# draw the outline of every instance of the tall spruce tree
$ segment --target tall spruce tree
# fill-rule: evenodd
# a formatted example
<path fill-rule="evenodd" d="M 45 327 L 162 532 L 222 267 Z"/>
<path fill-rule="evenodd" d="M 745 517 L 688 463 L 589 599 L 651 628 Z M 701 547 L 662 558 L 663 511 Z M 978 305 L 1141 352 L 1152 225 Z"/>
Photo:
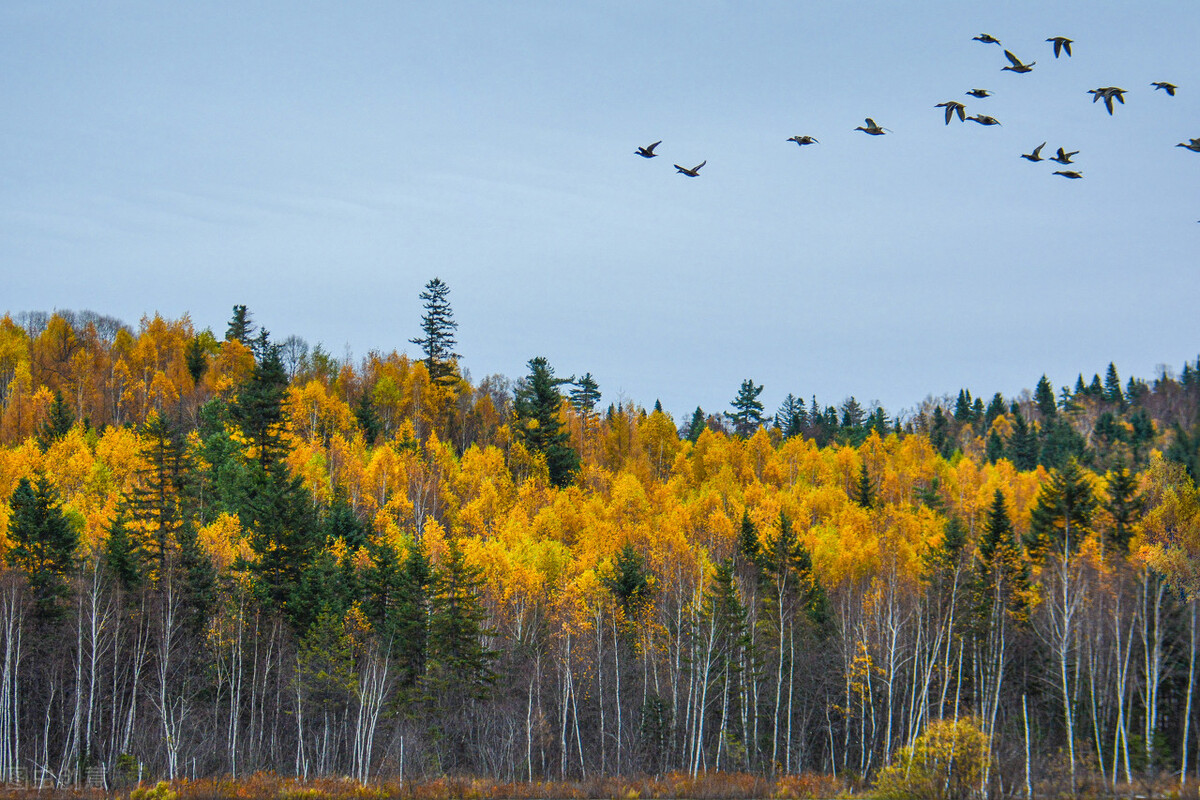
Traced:
<path fill-rule="evenodd" d="M 65 616 L 70 595 L 70 577 L 75 565 L 75 550 L 79 542 L 79 533 L 63 512 L 56 493 L 47 476 L 40 474 L 32 484 L 28 478 L 21 478 L 10 499 L 11 512 L 8 523 L 9 548 L 4 556 L 8 564 L 23 571 L 32 590 L 35 614 L 41 621 L 58 622 Z"/>
<path fill-rule="evenodd" d="M 561 488 L 571 483 L 580 465 L 580 456 L 568 443 L 570 438 L 560 418 L 563 398 L 558 388 L 561 384 L 571 383 L 571 379 L 556 379 L 552 368 L 544 357 L 537 357 L 527 362 L 531 373 L 514 390 L 514 432 L 532 452 L 541 454 L 545 457 L 551 484 Z"/>
<path fill-rule="evenodd" d="M 453 350 L 457 344 L 455 334 L 458 326 L 448 299 L 449 286 L 436 277 L 427 283 L 424 290 L 420 295 L 424 308 L 421 324 L 422 336 L 409 340 L 420 347 L 425 355 L 424 362 L 432 380 L 436 382 L 453 381 L 457 379 L 457 361 L 461 356 Z"/>

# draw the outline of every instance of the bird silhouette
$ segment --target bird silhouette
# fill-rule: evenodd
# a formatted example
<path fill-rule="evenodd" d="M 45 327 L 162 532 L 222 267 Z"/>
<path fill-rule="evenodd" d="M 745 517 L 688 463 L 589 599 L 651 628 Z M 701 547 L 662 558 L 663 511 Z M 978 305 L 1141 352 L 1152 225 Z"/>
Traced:
<path fill-rule="evenodd" d="M 1049 38 L 1045 41 L 1053 43 L 1054 54 L 1056 59 L 1059 57 L 1060 53 L 1064 51 L 1069 58 L 1072 54 L 1071 49 L 1072 40 L 1068 38 L 1062 36 Z"/>
<path fill-rule="evenodd" d="M 999 40 L 992 36 L 986 33 L 981 33 L 981 34 L 973 38 L 973 40 L 983 43 L 989 43 L 999 45 L 1001 44 Z"/>
<path fill-rule="evenodd" d="M 936 104 L 935 107 L 945 107 L 945 123 L 947 126 L 956 112 L 961 122 L 965 119 L 965 105 L 956 101 L 949 101 Z"/>
<path fill-rule="evenodd" d="M 809 135 L 796 135 L 789 138 L 785 141 L 794 142 L 799 146 L 808 145 L 814 143 L 819 143 L 819 141 Z"/>
<path fill-rule="evenodd" d="M 1102 87 L 1097 89 L 1087 91 L 1093 95 L 1093 103 L 1103 98 L 1108 112 L 1111 116 L 1113 112 L 1113 98 L 1124 105 L 1123 95 L 1127 91 L 1116 87 Z"/>
<path fill-rule="evenodd" d="M 676 164 L 674 166 L 679 174 L 683 174 L 689 177 L 698 177 L 699 170 L 706 164 L 706 160 L 692 168 L 686 168 Z"/>
<path fill-rule="evenodd" d="M 993 93 L 985 89 L 980 89 L 976 88 L 966 92 L 967 95 L 981 99 L 989 96 Z"/>
<path fill-rule="evenodd" d="M 1170 96 L 1175 96 L 1177 86 L 1168 82 L 1152 82 L 1151 85 L 1156 89 L 1162 89 Z"/>
<path fill-rule="evenodd" d="M 1064 176 L 1063 177 L 1067 178 L 1072 179 L 1079 179 L 1083 177 L 1082 173 L 1072 170 L 1066 170 L 1062 171 L 1056 171 L 1052 174 Z"/>
<path fill-rule="evenodd" d="M 1011 51 L 1005 50 L 1004 53 L 1010 62 L 1010 66 L 1003 67 L 1002 71 L 1008 70 L 1017 73 L 1027 73 L 1031 71 L 1036 62 L 1032 62 L 1025 64 L 1018 59 Z"/>
<path fill-rule="evenodd" d="M 638 146 L 636 154 L 645 158 L 652 158 L 658 155 L 652 151 L 661 143 L 661 140 L 645 147 Z"/>
<path fill-rule="evenodd" d="M 865 119 L 866 126 L 858 126 L 854 129 L 857 130 L 862 131 L 870 135 L 882 135 L 888 130 L 878 125 L 874 120 L 870 118 Z"/>
<path fill-rule="evenodd" d="M 1200 152 L 1200 138 L 1189 139 L 1189 143 L 1179 143 L 1175 146 L 1183 147 L 1194 152 Z"/>
<path fill-rule="evenodd" d="M 1059 147 L 1056 155 L 1049 159 L 1065 165 L 1072 163 L 1072 157 L 1078 154 L 1080 151 L 1074 151 L 1066 152 L 1063 147 Z"/>
<path fill-rule="evenodd" d="M 973 115 L 966 118 L 968 120 L 977 122 L 979 124 L 986 126 L 1000 125 L 1001 123 L 993 117 L 985 115 Z"/>
<path fill-rule="evenodd" d="M 1047 142 L 1044 142 L 1038 146 L 1029 154 L 1021 154 L 1021 157 L 1032 162 L 1038 162 L 1045 159 L 1039 154 Z"/>

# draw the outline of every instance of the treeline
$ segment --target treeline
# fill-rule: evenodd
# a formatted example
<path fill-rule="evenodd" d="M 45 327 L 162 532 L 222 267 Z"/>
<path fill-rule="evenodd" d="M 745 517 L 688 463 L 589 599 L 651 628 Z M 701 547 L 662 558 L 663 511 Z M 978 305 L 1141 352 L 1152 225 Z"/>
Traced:
<path fill-rule="evenodd" d="M 1006 792 L 1030 779 L 1123 786 L 1146 774 L 1195 772 L 1197 605 L 1184 594 L 1200 538 L 1200 503 L 1195 486 L 1198 394 L 1196 365 L 1150 382 L 1097 379 L 1056 395 L 1044 379 L 1028 397 L 929 404 L 905 421 L 848 400 L 836 409 L 790 400 L 769 423 L 748 380 L 725 415 L 698 411 L 682 427 L 661 410 L 602 404 L 592 376 L 562 378 L 540 357 L 516 383 L 497 375 L 473 383 L 459 372 L 446 285 L 429 282 L 416 360 L 394 352 L 343 364 L 296 338 L 276 343 L 238 306 L 223 339 L 184 320 L 144 319 L 137 332 L 93 314 L 0 319 L 0 531 L 0 780 L 70 783 L 96 765 L 114 779 L 251 773 L 414 777 L 452 773 L 516 780 L 709 770 L 873 776 L 938 719 L 971 720 L 991 742 L 986 784 Z"/>

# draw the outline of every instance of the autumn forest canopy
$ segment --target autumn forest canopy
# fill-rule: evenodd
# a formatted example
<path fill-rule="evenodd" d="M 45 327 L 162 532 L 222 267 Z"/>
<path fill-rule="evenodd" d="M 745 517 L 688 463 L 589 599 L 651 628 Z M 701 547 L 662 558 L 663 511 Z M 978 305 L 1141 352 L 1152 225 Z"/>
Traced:
<path fill-rule="evenodd" d="M 949 771 L 966 786 L 1006 795 L 1045 785 L 1099 791 L 1157 778 L 1197 779 L 1197 591 L 1200 587 L 1200 358 L 1174 374 L 1122 380 L 1115 367 L 1056 389 L 1044 376 L 1018 397 L 961 392 L 899 417 L 849 398 L 834 406 L 790 393 L 778 410 L 765 410 L 752 378 L 730 389 L 730 405 L 673 419 L 660 408 L 608 402 L 591 373 L 567 376 L 536 356 L 524 376 L 472 379 L 461 370 L 449 286 L 434 278 L 425 287 L 410 349 L 340 360 L 294 336 L 278 342 L 238 305 L 225 331 L 196 330 L 189 319 L 143 318 L 136 328 L 92 312 L 20 313 L 0 317 L 0 781 L 67 785 L 99 767 L 111 781 L 277 772 L 284 775 L 371 778 L 475 775 L 510 781 L 723 771 L 773 775 L 814 773 L 891 788 L 925 769 Z M 939 746 L 959 756 L 926 759 Z"/>

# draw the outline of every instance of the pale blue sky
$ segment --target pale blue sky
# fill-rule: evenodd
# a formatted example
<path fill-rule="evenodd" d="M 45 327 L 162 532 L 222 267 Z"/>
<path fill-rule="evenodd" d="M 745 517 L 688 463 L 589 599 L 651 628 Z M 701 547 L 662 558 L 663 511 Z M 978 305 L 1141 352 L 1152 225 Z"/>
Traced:
<path fill-rule="evenodd" d="M 1200 155 L 1173 145 L 1200 135 L 1200 4 L 1181 2 L 886 2 L 631 3 L 8 2 L 0 6 L 0 241 L 1 311 L 87 308 L 135 323 L 143 313 L 183 314 L 221 334 L 234 303 L 243 303 L 279 339 L 295 333 L 336 353 L 415 348 L 424 282 L 437 275 L 449 284 L 465 365 L 477 379 L 495 371 L 519 378 L 529 358 L 545 354 L 560 375 L 594 373 L 607 401 L 661 402 L 678 418 L 697 406 L 724 411 L 745 377 L 767 386 L 762 398 L 771 412 L 788 392 L 835 404 L 850 395 L 896 412 L 965 386 L 984 398 L 1032 386 L 1044 371 L 1057 386 L 1116 364 L 1122 378 L 1180 364 L 1200 353 Z M 1018 157 L 1043 141 L 1075 151 L 1084 180 L 1070 181 Z M 944 122 L 936 103 L 953 99 L 1002 121 L 999 127 Z M 1036 68 L 1026 76 L 1005 72 L 1002 48 L 971 41 L 985 31 Z M 1111 118 L 1086 90 L 1111 84 L 1129 91 Z M 1074 57 L 1055 59 L 1045 38 L 1074 38 Z M 874 138 L 852 130 L 869 115 L 893 133 Z M 661 138 L 660 157 L 644 161 L 633 150 Z M 1158 79 L 1181 86 L 1174 99 L 1148 85 Z M 821 141 L 803 149 L 784 140 L 802 132 Z M 696 180 L 675 172 L 708 159 Z M 984 101 L 963 95 L 976 86 L 996 92 Z"/>

